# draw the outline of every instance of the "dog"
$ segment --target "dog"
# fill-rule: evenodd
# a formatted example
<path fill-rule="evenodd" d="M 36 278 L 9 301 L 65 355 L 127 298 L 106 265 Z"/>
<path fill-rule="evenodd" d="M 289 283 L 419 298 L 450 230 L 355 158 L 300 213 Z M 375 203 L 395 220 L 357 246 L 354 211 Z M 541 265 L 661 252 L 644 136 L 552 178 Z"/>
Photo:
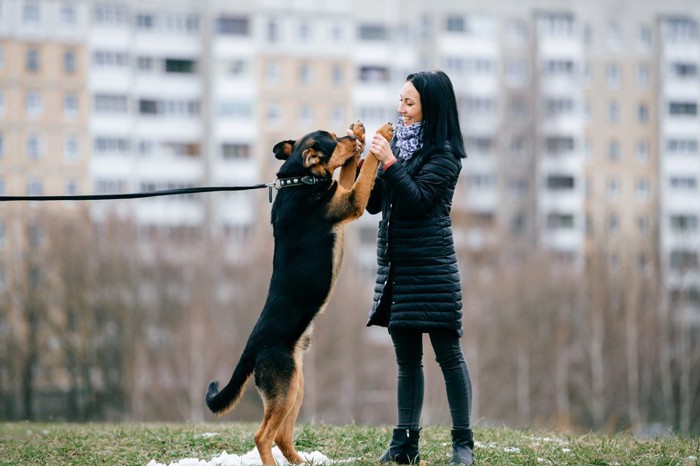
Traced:
<path fill-rule="evenodd" d="M 246 384 L 252 375 L 264 405 L 263 420 L 255 435 L 256 445 L 264 465 L 275 465 L 272 453 L 273 440 L 290 463 L 299 464 L 305 462 L 293 446 L 293 431 L 303 399 L 304 381 L 302 370 L 303 354 L 310 344 L 313 320 L 324 311 L 331 297 L 343 256 L 344 225 L 362 215 L 373 187 L 379 162 L 371 152 L 356 173 L 365 138 L 365 127 L 359 122 L 350 126 L 351 133 L 343 137 L 321 130 L 310 133 L 297 140 L 281 141 L 272 148 L 276 159 L 285 160 L 277 174 L 280 186 L 272 207 L 271 219 L 274 237 L 273 269 L 267 299 L 229 382 L 220 392 L 217 380 L 209 383 L 205 401 L 211 411 L 220 416 L 231 410 L 238 401 Z M 390 122 L 377 131 L 390 141 L 394 130 Z M 333 179 L 333 172 L 341 167 L 337 181 Z"/>

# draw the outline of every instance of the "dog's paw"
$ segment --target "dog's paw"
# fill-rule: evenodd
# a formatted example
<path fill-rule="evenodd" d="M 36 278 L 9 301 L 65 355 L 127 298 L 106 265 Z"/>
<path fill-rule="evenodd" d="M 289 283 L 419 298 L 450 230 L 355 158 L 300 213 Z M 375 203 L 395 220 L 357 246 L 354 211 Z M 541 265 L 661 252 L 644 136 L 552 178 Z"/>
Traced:
<path fill-rule="evenodd" d="M 366 132 L 363 123 L 358 120 L 356 123 L 352 123 L 350 126 L 350 130 L 352 131 L 356 138 L 364 144 L 365 142 L 365 134 Z"/>
<path fill-rule="evenodd" d="M 394 130 L 393 126 L 391 122 L 388 122 L 378 129 L 377 132 L 378 133 L 384 137 L 387 141 L 391 141 L 393 137 Z"/>

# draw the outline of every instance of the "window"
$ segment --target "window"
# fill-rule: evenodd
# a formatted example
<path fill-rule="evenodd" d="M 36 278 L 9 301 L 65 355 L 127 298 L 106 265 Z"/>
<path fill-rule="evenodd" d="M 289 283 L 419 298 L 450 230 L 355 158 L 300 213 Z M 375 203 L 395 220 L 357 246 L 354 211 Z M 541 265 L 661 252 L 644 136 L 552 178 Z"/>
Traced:
<path fill-rule="evenodd" d="M 25 110 L 28 116 L 34 118 L 39 117 L 42 113 L 42 103 L 41 94 L 36 91 L 27 91 L 25 98 Z"/>
<path fill-rule="evenodd" d="M 64 191 L 65 195 L 78 195 L 79 193 L 79 186 L 77 181 L 75 180 L 67 180 L 64 184 Z"/>
<path fill-rule="evenodd" d="M 613 51 L 619 51 L 621 48 L 622 41 L 620 29 L 619 25 L 615 21 L 608 24 L 606 37 L 606 41 L 608 50 Z"/>
<path fill-rule="evenodd" d="M 619 106 L 617 102 L 618 101 L 611 101 L 608 105 L 608 118 L 609 122 L 614 123 L 616 123 L 620 121 L 620 115 Z"/>
<path fill-rule="evenodd" d="M 164 149 L 164 153 L 175 156 L 194 157 L 198 157 L 201 153 L 201 148 L 200 144 L 191 142 L 165 142 L 161 145 Z"/>
<path fill-rule="evenodd" d="M 446 30 L 450 32 L 464 32 L 466 29 L 466 24 L 465 19 L 463 15 L 448 15 L 446 21 Z"/>
<path fill-rule="evenodd" d="M 129 66 L 129 56 L 124 52 L 109 50 L 98 50 L 93 53 L 93 65 L 97 68 L 125 68 Z M 140 65 L 140 60 L 138 64 Z"/>
<path fill-rule="evenodd" d="M 607 195 L 608 199 L 612 200 L 619 199 L 621 191 L 620 182 L 618 178 L 614 177 L 610 177 L 608 180 L 607 191 Z"/>
<path fill-rule="evenodd" d="M 307 42 L 312 39 L 311 27 L 307 21 L 302 21 L 299 23 L 298 34 L 299 40 L 302 42 Z"/>
<path fill-rule="evenodd" d="M 687 18 L 675 18 L 667 20 L 666 36 L 669 42 L 683 43 L 694 42 L 698 40 L 698 31 L 697 24 L 694 20 Z"/>
<path fill-rule="evenodd" d="M 360 40 L 367 41 L 382 41 L 388 39 L 388 32 L 386 26 L 383 24 L 363 24 L 359 26 L 358 36 Z"/>
<path fill-rule="evenodd" d="M 528 79 L 528 68 L 526 60 L 522 58 L 510 58 L 506 63 L 506 79 L 509 85 L 516 87 L 526 84 Z"/>
<path fill-rule="evenodd" d="M 523 20 L 517 19 L 509 22 L 508 25 L 508 31 L 507 31 L 509 43 L 513 45 L 525 45 L 527 41 L 528 35 L 528 30 L 527 23 Z"/>
<path fill-rule="evenodd" d="M 253 111 L 251 102 L 236 100 L 223 100 L 218 103 L 218 114 L 223 117 L 246 119 L 251 119 Z"/>
<path fill-rule="evenodd" d="M 78 112 L 79 105 L 78 104 L 78 99 L 77 95 L 73 94 L 68 94 L 64 96 L 63 103 L 63 115 L 68 118 L 71 118 L 76 116 Z"/>
<path fill-rule="evenodd" d="M 468 137 L 465 142 L 468 151 L 473 151 L 478 154 L 485 155 L 492 151 L 494 143 L 493 139 L 489 137 L 485 136 L 476 136 L 472 137 Z"/>
<path fill-rule="evenodd" d="M 636 185 L 636 195 L 638 200 L 643 201 L 648 199 L 650 190 L 649 181 L 647 178 L 638 178 Z"/>
<path fill-rule="evenodd" d="M 389 70 L 387 67 L 379 66 L 361 66 L 359 72 L 359 81 L 366 83 L 372 83 L 389 82 Z"/>
<path fill-rule="evenodd" d="M 339 65 L 334 65 L 331 71 L 331 82 L 334 87 L 338 88 L 342 86 L 344 81 L 343 76 L 343 68 Z"/>
<path fill-rule="evenodd" d="M 672 189 L 680 191 L 695 191 L 697 187 L 697 179 L 691 176 L 672 176 L 670 179 L 670 185 Z"/>
<path fill-rule="evenodd" d="M 60 21 L 63 26 L 75 26 L 77 23 L 77 13 L 75 5 L 72 3 L 62 3 L 60 11 Z"/>
<path fill-rule="evenodd" d="M 637 67 L 637 84 L 640 89 L 648 89 L 650 82 L 650 70 L 648 65 L 642 64 Z"/>
<path fill-rule="evenodd" d="M 227 16 L 223 16 L 216 19 L 216 30 L 220 35 L 241 36 L 248 36 L 250 33 L 250 26 L 248 17 Z"/>
<path fill-rule="evenodd" d="M 140 30 L 150 30 L 154 29 L 155 25 L 155 19 L 153 15 L 149 14 L 141 13 L 136 16 L 136 28 Z"/>
<path fill-rule="evenodd" d="M 569 229 L 573 229 L 575 225 L 574 218 L 573 214 L 561 213 L 549 213 L 546 220 L 547 227 L 552 230 Z"/>
<path fill-rule="evenodd" d="M 572 60 L 561 59 L 559 60 L 548 60 L 545 64 L 544 71 L 546 75 L 554 77 L 558 76 L 561 77 L 573 76 L 575 69 L 574 64 Z"/>
<path fill-rule="evenodd" d="M 677 139 L 671 139 L 667 141 L 667 152 L 671 155 L 698 155 L 698 140 L 691 138 L 679 138 Z"/>
<path fill-rule="evenodd" d="M 43 183 L 40 179 L 32 178 L 27 183 L 27 194 L 30 196 L 39 196 L 43 195 Z"/>
<path fill-rule="evenodd" d="M 279 38 L 279 28 L 278 24 L 276 20 L 270 20 L 267 24 L 267 38 L 268 42 L 273 43 L 278 42 Z"/>
<path fill-rule="evenodd" d="M 252 152 L 250 144 L 244 143 L 223 143 L 221 146 L 221 152 L 223 159 L 228 160 L 248 160 L 251 158 Z"/>
<path fill-rule="evenodd" d="M 643 103 L 639 103 L 638 106 L 637 115 L 637 119 L 639 123 L 647 123 L 649 120 L 649 112 L 647 104 Z"/>
<path fill-rule="evenodd" d="M 650 50 L 652 45 L 652 32 L 651 28 L 647 25 L 642 25 L 638 27 L 637 40 L 638 45 L 641 50 Z"/>
<path fill-rule="evenodd" d="M 94 109 L 96 113 L 105 113 L 120 114 L 127 113 L 128 109 L 128 101 L 127 97 L 122 95 L 102 94 L 96 94 L 94 100 Z"/>
<path fill-rule="evenodd" d="M 279 106 L 275 104 L 271 104 L 273 105 L 269 105 L 266 111 L 266 119 L 269 126 L 275 127 L 279 126 L 281 119 L 281 111 Z"/>
<path fill-rule="evenodd" d="M 313 111 L 311 107 L 307 104 L 302 104 L 299 110 L 299 118 L 302 125 L 306 126 L 310 126 L 313 121 Z"/>
<path fill-rule="evenodd" d="M 608 232 L 613 235 L 617 233 L 619 231 L 620 227 L 620 222 L 619 215 L 615 213 L 613 213 L 608 216 Z"/>
<path fill-rule="evenodd" d="M 676 115 L 693 116 L 697 115 L 697 102 L 669 102 L 669 111 L 671 115 Z"/>
<path fill-rule="evenodd" d="M 65 137 L 63 144 L 63 155 L 64 159 L 69 160 L 74 160 L 79 158 L 79 145 L 77 136 L 73 135 L 70 135 Z"/>
<path fill-rule="evenodd" d="M 166 73 L 178 73 L 191 74 L 195 72 L 196 65 L 194 60 L 188 59 L 165 59 L 165 69 Z"/>
<path fill-rule="evenodd" d="M 299 81 L 302 86 L 307 86 L 311 84 L 312 74 L 310 65 L 306 63 L 301 63 L 299 70 Z"/>
<path fill-rule="evenodd" d="M 636 152 L 637 160 L 642 163 L 646 163 L 649 158 L 649 145 L 647 141 L 643 140 L 638 140 L 636 144 Z"/>
<path fill-rule="evenodd" d="M 547 177 L 547 189 L 557 191 L 564 190 L 573 190 L 575 185 L 574 177 L 567 175 L 551 175 Z"/>
<path fill-rule="evenodd" d="M 700 264 L 698 252 L 694 251 L 677 249 L 670 252 L 670 268 L 677 271 L 681 271 L 689 269 L 697 269 Z"/>
<path fill-rule="evenodd" d="M 558 98 L 556 99 L 547 99 L 545 104 L 547 116 L 552 117 L 560 116 L 574 113 L 574 101 L 570 98 Z"/>
<path fill-rule="evenodd" d="M 94 150 L 97 155 L 112 154 L 125 154 L 129 152 L 130 145 L 128 139 L 119 137 L 109 136 L 99 136 L 94 139 Z"/>
<path fill-rule="evenodd" d="M 26 71 L 31 73 L 35 73 L 39 72 L 40 66 L 40 59 L 39 50 L 33 47 L 27 49 L 25 56 L 25 67 Z"/>
<path fill-rule="evenodd" d="M 574 137 L 558 136 L 546 138 L 545 145 L 546 145 L 547 153 L 551 155 L 558 155 L 566 152 L 570 152 L 574 150 Z"/>
<path fill-rule="evenodd" d="M 266 69 L 266 79 L 268 85 L 278 85 L 281 80 L 281 71 L 280 67 L 278 63 L 273 62 L 267 64 Z"/>
<path fill-rule="evenodd" d="M 75 74 L 77 67 L 76 59 L 76 55 L 74 51 L 65 51 L 63 57 L 63 69 L 66 74 Z"/>
<path fill-rule="evenodd" d="M 696 63 L 684 62 L 676 62 L 671 65 L 671 71 L 673 75 L 681 79 L 690 79 L 698 77 L 698 66 Z"/>
<path fill-rule="evenodd" d="M 121 27 L 129 24 L 129 15 L 126 5 L 114 2 L 116 3 L 99 3 L 95 4 L 93 12 L 93 18 L 96 25 L 107 26 L 116 26 Z"/>
<path fill-rule="evenodd" d="M 546 35 L 556 37 L 572 37 L 574 33 L 574 21 L 573 16 L 566 14 L 545 14 L 540 19 L 540 26 Z"/>
<path fill-rule="evenodd" d="M 40 136 L 32 134 L 27 137 L 26 144 L 26 152 L 29 158 L 36 160 L 40 158 L 42 154 L 42 144 Z"/>
<path fill-rule="evenodd" d="M 608 144 L 608 158 L 611 162 L 615 162 L 619 161 L 621 153 L 620 149 L 620 145 L 618 140 L 611 140 Z"/>
<path fill-rule="evenodd" d="M 676 232 L 682 233 L 686 233 L 697 232 L 699 224 L 698 217 L 695 215 L 691 215 L 677 214 L 670 216 L 670 221 L 671 229 Z"/>
<path fill-rule="evenodd" d="M 22 20 L 24 25 L 31 26 L 38 26 L 40 21 L 40 14 L 39 3 L 32 1 L 25 1 L 22 10 Z"/>
<path fill-rule="evenodd" d="M 613 88 L 615 89 L 619 88 L 621 80 L 621 74 L 620 67 L 616 64 L 608 64 L 606 68 L 606 81 L 609 88 Z"/>

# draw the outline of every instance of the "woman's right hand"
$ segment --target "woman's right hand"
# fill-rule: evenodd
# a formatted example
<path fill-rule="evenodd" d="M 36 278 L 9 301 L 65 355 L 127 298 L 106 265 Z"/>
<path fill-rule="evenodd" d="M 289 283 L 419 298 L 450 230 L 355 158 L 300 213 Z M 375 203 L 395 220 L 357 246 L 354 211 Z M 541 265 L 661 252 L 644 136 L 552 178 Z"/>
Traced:
<path fill-rule="evenodd" d="M 392 162 L 396 160 L 396 159 L 391 149 L 389 141 L 380 134 L 375 132 L 370 145 L 370 152 L 375 155 L 380 164 L 385 165 Z"/>

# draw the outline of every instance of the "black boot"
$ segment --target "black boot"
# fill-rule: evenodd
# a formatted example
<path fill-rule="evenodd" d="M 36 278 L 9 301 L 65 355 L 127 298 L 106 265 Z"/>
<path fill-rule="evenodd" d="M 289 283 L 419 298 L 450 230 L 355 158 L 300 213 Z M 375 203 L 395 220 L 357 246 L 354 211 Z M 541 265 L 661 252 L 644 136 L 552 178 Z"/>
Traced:
<path fill-rule="evenodd" d="M 452 429 L 451 433 L 452 435 L 453 456 L 449 466 L 460 466 L 465 465 L 469 466 L 473 465 L 473 447 L 474 449 L 473 433 L 471 429 Z"/>
<path fill-rule="evenodd" d="M 419 464 L 420 460 L 419 453 L 419 436 L 420 430 L 404 429 L 394 429 L 391 442 L 389 447 L 378 460 L 380 463 L 391 462 L 395 462 L 399 464 Z"/>

